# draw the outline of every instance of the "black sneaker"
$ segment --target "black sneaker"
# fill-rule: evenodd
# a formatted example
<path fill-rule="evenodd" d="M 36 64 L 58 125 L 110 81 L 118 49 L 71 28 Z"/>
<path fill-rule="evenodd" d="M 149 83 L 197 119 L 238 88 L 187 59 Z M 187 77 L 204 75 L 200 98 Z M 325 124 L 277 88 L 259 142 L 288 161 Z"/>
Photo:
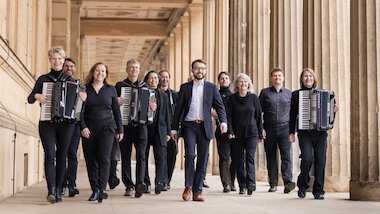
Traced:
<path fill-rule="evenodd" d="M 290 192 L 294 189 L 295 189 L 295 182 L 292 182 L 285 184 L 284 193 L 286 194 Z"/>
<path fill-rule="evenodd" d="M 316 194 L 314 197 L 314 199 L 320 200 L 324 200 L 324 194 Z"/>
<path fill-rule="evenodd" d="M 301 190 L 298 190 L 298 197 L 301 198 L 305 198 L 306 194 L 306 192 Z"/>
<path fill-rule="evenodd" d="M 246 194 L 246 190 L 248 189 L 245 188 L 240 188 L 239 193 L 240 194 Z"/>
<path fill-rule="evenodd" d="M 135 196 L 137 198 L 141 197 L 144 192 L 146 192 L 147 188 L 148 187 L 144 184 L 139 184 L 136 189 Z"/>
<path fill-rule="evenodd" d="M 120 179 L 116 177 L 117 178 L 114 178 L 109 181 L 109 185 L 110 189 L 115 189 L 120 183 Z"/>
<path fill-rule="evenodd" d="M 248 195 L 252 195 L 252 192 L 256 190 L 256 186 L 254 185 L 249 185 L 248 188 L 247 193 Z"/>
<path fill-rule="evenodd" d="M 79 190 L 75 187 L 69 187 L 69 197 L 73 197 L 77 194 L 79 194 Z"/>
<path fill-rule="evenodd" d="M 160 194 L 164 187 L 165 186 L 161 183 L 159 183 L 155 185 L 155 194 Z"/>
<path fill-rule="evenodd" d="M 277 186 L 271 186 L 269 190 L 267 191 L 270 192 L 276 192 L 277 190 Z"/>

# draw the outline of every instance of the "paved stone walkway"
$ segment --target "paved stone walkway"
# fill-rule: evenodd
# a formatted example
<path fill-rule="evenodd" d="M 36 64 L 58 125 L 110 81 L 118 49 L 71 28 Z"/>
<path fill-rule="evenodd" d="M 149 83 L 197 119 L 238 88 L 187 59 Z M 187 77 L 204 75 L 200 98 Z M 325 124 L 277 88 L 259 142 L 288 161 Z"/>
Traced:
<path fill-rule="evenodd" d="M 119 185 L 115 190 L 108 191 L 109 199 L 105 200 L 102 204 L 86 201 L 91 193 L 83 160 L 81 161 L 77 184 L 81 193 L 73 198 L 64 195 L 62 204 L 51 204 L 46 201 L 46 182 L 42 182 L 31 187 L 26 190 L 0 202 L 0 213 L 10 213 L 14 214 L 21 213 L 37 213 L 42 214 L 46 213 L 53 214 L 89 213 L 93 214 L 100 213 L 147 213 L 151 214 L 156 213 L 196 213 L 194 214 L 211 213 L 254 213 L 259 214 L 263 213 L 300 214 L 324 213 L 345 214 L 353 213 L 358 214 L 380 213 L 380 202 L 361 202 L 349 200 L 349 193 L 326 193 L 325 200 L 314 200 L 312 194 L 308 192 L 305 199 L 298 199 L 296 190 L 288 194 L 283 194 L 283 187 L 279 187 L 278 191 L 274 193 L 267 193 L 269 187 L 266 182 L 257 182 L 257 189 L 252 196 L 243 195 L 239 195 L 238 192 L 222 193 L 222 187 L 218 176 L 207 175 L 207 181 L 211 188 L 209 189 L 204 189 L 204 194 L 205 202 L 182 201 L 181 195 L 183 190 L 184 176 L 184 172 L 176 169 L 174 175 L 171 189 L 158 195 L 152 194 L 145 194 L 139 199 L 132 197 L 123 197 L 124 189 L 123 185 Z M 154 166 L 150 166 L 151 175 L 154 175 Z"/>

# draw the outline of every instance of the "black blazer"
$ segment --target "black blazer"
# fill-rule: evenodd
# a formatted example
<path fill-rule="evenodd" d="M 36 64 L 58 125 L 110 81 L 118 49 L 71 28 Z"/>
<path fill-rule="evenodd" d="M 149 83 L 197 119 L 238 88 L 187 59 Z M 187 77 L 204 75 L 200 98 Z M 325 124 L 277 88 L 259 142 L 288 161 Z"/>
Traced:
<path fill-rule="evenodd" d="M 206 136 L 210 141 L 214 136 L 212 122 L 211 112 L 211 108 L 214 108 L 217 112 L 219 119 L 221 123 L 227 123 L 226 115 L 224 105 L 221 97 L 216 85 L 210 82 L 204 81 L 203 111 L 204 121 L 204 127 Z M 187 115 L 190 107 L 192 96 L 193 81 L 189 82 L 181 85 L 178 97 L 178 99 L 172 124 L 172 130 L 178 130 L 180 122 L 182 123 Z"/>
<path fill-rule="evenodd" d="M 157 105 L 158 107 L 156 112 L 157 116 L 157 120 L 158 132 L 160 140 L 162 146 L 167 146 L 166 136 L 169 135 L 170 137 L 170 118 L 168 106 L 168 97 L 165 93 L 160 91 L 156 91 L 157 94 L 158 92 L 158 101 Z"/>

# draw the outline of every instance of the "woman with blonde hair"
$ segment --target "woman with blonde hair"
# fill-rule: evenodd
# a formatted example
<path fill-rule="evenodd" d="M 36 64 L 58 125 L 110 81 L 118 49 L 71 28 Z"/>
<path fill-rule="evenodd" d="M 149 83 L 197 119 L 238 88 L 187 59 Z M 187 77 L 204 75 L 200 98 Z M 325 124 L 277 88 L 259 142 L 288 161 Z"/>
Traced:
<path fill-rule="evenodd" d="M 105 192 L 110 170 L 110 157 L 115 135 L 116 134 L 119 143 L 123 137 L 123 128 L 116 90 L 113 86 L 108 84 L 106 81 L 109 72 L 107 67 L 103 62 L 99 62 L 94 64 L 84 81 L 87 91 L 87 99 L 81 115 L 81 124 L 82 143 L 88 174 L 89 181 L 91 186 L 92 194 L 88 200 L 93 201 L 97 200 L 100 204 L 103 199 L 107 199 L 109 195 Z"/>
<path fill-rule="evenodd" d="M 70 142 L 75 126 L 73 120 L 59 119 L 54 118 L 50 121 L 39 121 L 39 132 L 45 155 L 44 160 L 45 174 L 47 182 L 48 192 L 47 200 L 51 203 L 60 202 L 62 201 L 61 194 L 57 194 L 62 191 L 62 187 L 65 171 L 65 161 Z M 51 67 L 50 72 L 47 74 L 41 75 L 37 80 L 32 91 L 28 97 L 28 103 L 32 104 L 37 100 L 41 104 L 45 104 L 47 101 L 47 96 L 42 93 L 43 83 L 47 82 L 70 81 L 75 81 L 71 77 L 65 74 L 62 70 L 63 65 L 66 54 L 62 47 L 54 47 L 49 50 L 48 54 Z M 83 94 L 80 94 L 83 101 L 84 99 Z"/>
<path fill-rule="evenodd" d="M 229 139 L 234 139 L 232 143 L 232 157 L 236 157 L 237 176 L 240 190 L 238 194 L 246 194 L 250 195 L 256 190 L 255 173 L 255 165 L 254 160 L 257 143 L 263 140 L 262 131 L 261 106 L 258 97 L 254 94 L 251 79 L 245 74 L 238 74 L 234 81 L 233 89 L 235 93 L 229 97 L 226 105 L 226 109 L 228 124 L 228 135 Z"/>
<path fill-rule="evenodd" d="M 298 177 L 297 185 L 298 187 L 298 196 L 305 199 L 306 191 L 310 184 L 310 177 L 309 173 L 312 166 L 314 163 L 314 174 L 315 178 L 312 192 L 315 199 L 324 199 L 324 185 L 325 167 L 326 159 L 327 137 L 327 131 L 312 130 L 296 130 L 296 124 L 298 119 L 299 107 L 299 92 L 303 90 L 311 90 L 317 87 L 318 80 L 314 71 L 310 68 L 304 68 L 300 76 L 300 81 L 301 89 L 297 90 L 292 93 L 291 101 L 289 131 L 289 142 L 295 142 L 295 132 L 297 131 L 301 153 L 301 171 Z M 334 108 L 334 112 L 338 112 L 338 107 L 335 103 Z"/>

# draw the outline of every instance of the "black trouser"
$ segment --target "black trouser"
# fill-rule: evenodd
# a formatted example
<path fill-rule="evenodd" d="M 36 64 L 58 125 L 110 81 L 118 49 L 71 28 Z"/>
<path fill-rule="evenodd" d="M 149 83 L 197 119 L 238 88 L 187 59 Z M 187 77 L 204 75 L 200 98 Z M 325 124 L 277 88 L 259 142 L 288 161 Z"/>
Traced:
<path fill-rule="evenodd" d="M 266 152 L 267 166 L 269 181 L 270 186 L 273 187 L 278 185 L 278 174 L 277 153 L 277 145 L 279 149 L 281 157 L 281 170 L 282 178 L 285 184 L 289 184 L 292 180 L 292 172 L 290 156 L 290 152 L 291 144 L 288 139 L 289 133 L 289 126 L 287 122 L 286 124 L 270 126 L 269 125 L 265 127 L 266 134 L 266 138 L 264 142 L 265 152 Z"/>
<path fill-rule="evenodd" d="M 222 186 L 231 185 L 231 177 L 229 160 L 231 155 L 231 151 L 230 144 L 231 140 L 229 139 L 228 138 L 228 134 L 221 134 L 219 128 L 217 128 L 215 134 L 216 139 L 219 158 L 219 167 L 220 177 L 222 182 Z"/>
<path fill-rule="evenodd" d="M 105 190 L 108 181 L 110 168 L 110 155 L 115 135 L 115 130 L 114 123 L 111 118 L 110 120 L 90 120 L 85 122 L 90 131 L 90 137 L 89 139 L 82 137 L 82 142 L 85 159 L 87 168 L 90 185 L 93 192 Z"/>
<path fill-rule="evenodd" d="M 238 169 L 237 164 L 236 157 L 234 156 L 236 153 L 235 151 L 234 153 L 234 148 L 236 147 L 233 140 L 231 140 L 230 147 L 231 155 L 230 153 L 231 157 L 231 161 L 229 169 L 230 169 L 231 183 L 232 186 L 234 186 L 235 180 L 237 176 L 237 167 Z"/>
<path fill-rule="evenodd" d="M 169 185 L 172 177 L 175 166 L 177 153 L 178 153 L 178 145 L 177 141 L 176 141 L 171 138 L 170 139 L 167 143 L 167 180 L 165 183 Z"/>
<path fill-rule="evenodd" d="M 144 182 L 146 161 L 145 156 L 146 149 L 147 145 L 147 125 L 139 125 L 137 126 L 132 126 L 130 127 L 124 126 L 124 131 L 125 135 L 123 139 L 120 143 L 121 156 L 122 160 L 122 180 L 126 188 L 133 188 L 135 185 L 132 180 L 131 173 L 131 162 L 132 144 L 134 144 L 136 151 L 136 186 Z"/>
<path fill-rule="evenodd" d="M 233 157 L 236 158 L 237 166 L 237 178 L 239 183 L 239 187 L 241 188 L 245 188 L 251 185 L 256 185 L 255 178 L 255 166 L 254 159 L 257 145 L 258 139 L 257 137 L 251 137 L 253 138 L 241 139 L 235 139 L 235 142 L 231 142 L 234 144 L 233 150 L 232 150 L 234 154 Z"/>
<path fill-rule="evenodd" d="M 78 166 L 77 153 L 80 139 L 81 135 L 80 130 L 79 123 L 76 123 L 67 154 L 67 167 L 65 171 L 65 178 L 63 184 L 63 186 L 72 187 L 76 187 L 77 168 Z"/>
<path fill-rule="evenodd" d="M 166 146 L 163 146 L 160 140 L 160 138 L 156 130 L 152 129 L 153 128 L 148 127 L 148 145 L 146 149 L 146 161 L 145 176 L 144 183 L 149 186 L 151 185 L 149 174 L 148 163 L 150 150 L 150 146 L 153 146 L 154 157 L 155 161 L 155 172 L 156 174 L 155 181 L 156 186 L 158 183 L 163 184 L 166 182 L 167 178 L 166 179 L 167 171 L 167 165 L 166 156 L 167 150 Z"/>
<path fill-rule="evenodd" d="M 45 174 L 47 182 L 48 189 L 50 190 L 53 188 L 61 188 L 63 183 L 65 171 L 65 162 L 67 153 L 73 133 L 75 125 L 67 123 L 59 122 L 53 122 L 39 121 L 39 132 L 41 140 L 45 155 L 44 162 L 45 170 Z M 54 160 L 56 157 L 56 167 Z"/>
<path fill-rule="evenodd" d="M 115 136 L 112 148 L 110 157 L 111 163 L 110 169 L 109 180 L 110 181 L 117 179 L 116 168 L 117 170 L 117 163 L 119 159 L 120 161 L 120 153 L 119 142 L 117 140 L 116 136 Z"/>
<path fill-rule="evenodd" d="M 314 176 L 315 178 L 313 188 L 313 195 L 320 194 L 324 194 L 324 188 L 325 166 L 326 162 L 327 136 L 327 131 L 299 131 L 298 134 L 299 143 L 301 151 L 301 171 L 298 177 L 297 185 L 301 191 L 306 191 L 310 184 L 310 177 L 309 173 L 312 166 L 314 163 Z M 313 150 L 314 152 L 314 158 L 313 155 Z"/>

